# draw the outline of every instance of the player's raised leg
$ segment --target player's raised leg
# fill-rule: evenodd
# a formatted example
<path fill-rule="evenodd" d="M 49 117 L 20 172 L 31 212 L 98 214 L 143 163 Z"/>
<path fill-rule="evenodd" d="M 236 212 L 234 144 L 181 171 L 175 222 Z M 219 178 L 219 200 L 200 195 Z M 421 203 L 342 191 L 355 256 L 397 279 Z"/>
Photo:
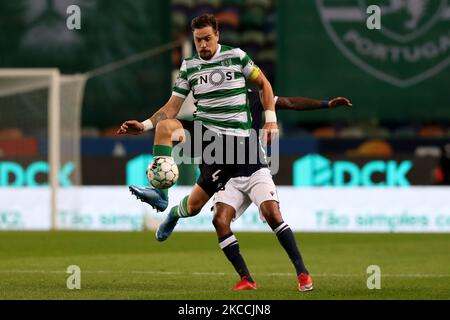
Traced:
<path fill-rule="evenodd" d="M 200 166 L 200 176 L 190 195 L 185 197 L 180 203 L 179 205 L 172 208 L 168 216 L 158 229 L 156 235 L 157 241 L 165 241 L 172 233 L 179 219 L 192 217 L 197 215 L 209 200 L 217 191 L 222 190 L 230 178 L 229 166 L 221 165 L 215 165 L 217 164 L 207 165 L 202 163 Z"/>
<path fill-rule="evenodd" d="M 313 290 L 313 284 L 312 279 L 304 263 L 299 249 L 295 240 L 295 237 L 288 224 L 284 222 L 279 207 L 279 203 L 276 201 L 266 201 L 259 205 L 261 213 L 264 217 L 276 235 L 280 243 L 288 255 L 294 266 L 298 277 L 298 290 L 304 292 Z"/>
<path fill-rule="evenodd" d="M 153 151 L 154 160 L 165 157 L 172 157 L 172 150 L 174 143 L 179 143 L 185 140 L 183 127 L 180 121 L 173 119 L 169 119 L 158 122 L 156 127 Z M 168 189 L 162 189 L 150 187 L 142 188 L 135 186 L 130 186 L 130 191 L 142 201 L 148 203 L 159 211 L 166 211 L 168 204 Z"/>
<path fill-rule="evenodd" d="M 190 195 L 184 197 L 182 201 L 176 206 L 172 207 L 169 213 L 166 218 L 163 222 L 158 228 L 156 232 L 156 239 L 159 241 L 164 241 L 168 239 L 172 233 L 177 223 L 180 218 L 187 218 L 195 216 L 200 213 L 201 210 L 211 197 L 208 193 L 204 191 L 202 187 L 196 184 L 193 189 Z"/>
<path fill-rule="evenodd" d="M 235 215 L 235 209 L 231 206 L 220 202 L 215 204 L 214 209 L 214 213 L 213 224 L 216 230 L 219 242 L 219 245 L 225 255 L 241 278 L 239 282 L 231 289 L 235 291 L 246 290 L 255 290 L 257 286 L 250 274 L 246 264 L 240 252 L 239 244 L 237 239 L 231 230 L 230 226 L 233 218 Z"/>

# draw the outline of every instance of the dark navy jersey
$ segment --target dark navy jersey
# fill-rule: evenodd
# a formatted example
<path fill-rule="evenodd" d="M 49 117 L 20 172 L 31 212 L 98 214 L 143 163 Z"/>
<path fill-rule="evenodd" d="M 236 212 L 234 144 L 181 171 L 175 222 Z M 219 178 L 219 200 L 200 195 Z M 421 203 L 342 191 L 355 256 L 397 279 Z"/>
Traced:
<path fill-rule="evenodd" d="M 252 119 L 252 128 L 255 130 L 259 132 L 259 131 L 262 127 L 262 115 L 263 107 L 261 103 L 259 94 L 260 93 L 251 91 L 248 93 L 249 105 L 250 103 L 250 108 Z"/>
<path fill-rule="evenodd" d="M 253 163 L 245 165 L 240 165 L 239 172 L 240 176 L 251 176 L 255 172 L 263 168 L 267 168 L 268 166 L 267 161 L 264 150 L 261 145 L 260 138 L 259 130 L 262 129 L 262 115 L 263 107 L 261 103 L 259 94 L 258 92 L 248 91 L 248 98 L 250 106 L 250 110 L 252 119 L 252 129 L 251 137 L 253 137 L 252 141 L 256 141 L 257 145 L 250 145 L 250 148 L 247 150 L 248 154 L 254 157 L 258 156 L 258 163 Z M 256 137 L 252 136 L 256 133 Z"/>
<path fill-rule="evenodd" d="M 231 145 L 224 144 L 225 146 L 223 153 L 224 156 L 229 153 L 233 153 L 235 162 L 231 167 L 227 164 L 227 170 L 231 177 L 237 177 L 250 176 L 259 169 L 268 167 L 264 149 L 262 148 L 259 137 L 259 130 L 261 129 L 263 108 L 259 96 L 259 92 L 248 92 L 248 97 L 252 120 L 252 128 L 250 137 L 229 137 L 235 142 Z M 194 134 L 193 125 L 195 121 L 181 121 L 185 129 L 190 133 L 193 138 L 192 142 L 196 139 L 201 139 L 201 137 L 195 137 Z M 193 143 L 190 149 L 191 154 L 190 157 L 194 154 L 196 158 L 201 158 L 203 162 L 203 152 L 210 142 L 203 141 L 201 151 L 202 151 L 202 155 L 195 154 L 195 152 L 200 150 L 194 150 Z M 207 129 L 202 126 L 202 136 Z M 243 155 L 245 152 L 245 162 L 242 163 Z M 230 150 L 230 148 L 234 148 L 234 150 Z"/>

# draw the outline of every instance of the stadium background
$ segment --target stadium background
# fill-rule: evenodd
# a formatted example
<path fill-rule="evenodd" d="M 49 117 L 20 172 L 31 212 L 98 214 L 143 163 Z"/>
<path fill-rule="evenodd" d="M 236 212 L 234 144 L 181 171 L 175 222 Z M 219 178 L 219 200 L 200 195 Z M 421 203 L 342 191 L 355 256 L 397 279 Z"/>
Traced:
<path fill-rule="evenodd" d="M 128 184 L 146 184 L 145 169 L 151 158 L 152 134 L 136 137 L 117 137 L 114 132 L 125 119 L 146 119 L 168 99 L 174 77 L 185 53 L 189 51 L 189 19 L 203 13 L 215 13 L 221 22 L 221 42 L 246 50 L 274 84 L 275 93 L 281 96 L 301 96 L 323 99 L 344 95 L 352 100 L 354 108 L 303 112 L 280 111 L 280 171 L 274 178 L 280 189 L 281 207 L 285 217 L 295 231 L 379 233 L 450 233 L 450 207 L 448 201 L 450 178 L 450 98 L 448 94 L 450 38 L 448 31 L 450 3 L 446 0 L 433 2 L 426 14 L 411 28 L 405 27 L 409 17 L 406 9 L 390 15 L 384 20 L 389 34 L 366 30 L 364 5 L 375 4 L 388 7 L 390 1 L 317 0 L 305 1 L 283 0 L 188 0 L 154 1 L 135 0 L 109 1 L 104 0 L 36 1 L 0 1 L 0 68 L 58 68 L 63 75 L 83 74 L 179 40 L 181 45 L 91 78 L 86 82 L 80 124 L 81 166 L 71 170 L 70 164 L 61 163 L 64 178 L 60 178 L 57 225 L 51 223 L 47 171 L 35 169 L 34 165 L 47 161 L 48 139 L 28 127 L 39 112 L 22 112 L 14 105 L 0 101 L 0 230 L 40 230 L 129 231 L 154 230 L 164 217 L 132 198 L 126 189 Z M 177 203 L 195 181 L 196 167 L 182 165 L 179 185 L 171 190 L 171 204 Z M 257 209 L 253 207 L 233 226 L 237 232 L 270 231 L 259 219 Z M 196 218 L 179 222 L 178 231 L 213 231 L 208 207 Z M 448 266 L 442 254 L 450 239 L 445 234 L 438 239 L 422 236 L 419 241 L 435 243 L 436 251 L 416 250 Z M 81 30 L 68 30 L 66 7 L 74 3 L 82 9 Z M 4 251 L 5 257 L 24 258 L 29 247 L 19 245 L 18 251 Z M 427 270 L 441 275 L 428 283 L 449 280 L 444 269 L 431 266 Z M 370 241 L 373 249 L 388 244 L 390 235 L 383 239 Z M 3 233 L 4 243 L 17 243 L 15 233 Z M 17 123 L 11 122 L 11 113 L 21 120 Z M 64 234 L 60 237 L 77 238 L 76 234 Z M 417 246 L 415 238 L 411 237 L 411 246 Z M 78 170 L 81 178 L 70 175 Z M 360 234 L 354 241 L 368 236 Z"/>

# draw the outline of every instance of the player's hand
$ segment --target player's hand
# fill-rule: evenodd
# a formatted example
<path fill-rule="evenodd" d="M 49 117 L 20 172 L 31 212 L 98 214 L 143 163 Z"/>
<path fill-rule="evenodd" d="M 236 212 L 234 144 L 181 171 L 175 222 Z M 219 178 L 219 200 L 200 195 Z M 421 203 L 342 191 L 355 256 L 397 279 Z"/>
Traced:
<path fill-rule="evenodd" d="M 262 141 L 263 145 L 271 145 L 272 141 L 278 137 L 279 133 L 278 126 L 276 122 L 268 122 L 270 123 L 266 123 L 263 128 L 263 132 Z"/>
<path fill-rule="evenodd" d="M 118 130 L 117 133 L 119 135 L 123 135 L 127 134 L 136 135 L 142 134 L 144 131 L 144 126 L 141 122 L 134 120 L 130 120 L 125 122 L 124 122 Z"/>
<path fill-rule="evenodd" d="M 344 97 L 337 97 L 339 98 L 335 98 L 329 102 L 329 106 L 330 108 L 347 107 L 352 107 L 353 105 L 350 101 L 350 100 Z"/>

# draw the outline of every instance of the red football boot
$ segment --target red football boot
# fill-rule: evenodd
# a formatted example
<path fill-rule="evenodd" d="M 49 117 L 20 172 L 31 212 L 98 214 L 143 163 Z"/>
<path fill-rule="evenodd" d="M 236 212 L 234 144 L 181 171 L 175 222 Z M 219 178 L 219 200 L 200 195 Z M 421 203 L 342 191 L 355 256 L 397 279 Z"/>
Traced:
<path fill-rule="evenodd" d="M 299 284 L 298 285 L 298 290 L 301 292 L 305 292 L 313 290 L 313 281 L 311 276 L 303 273 L 301 273 L 298 277 Z"/>
<path fill-rule="evenodd" d="M 241 279 L 231 290 L 235 291 L 248 290 L 256 290 L 257 288 L 256 282 L 250 282 L 246 276 L 245 276 L 241 278 Z"/>

